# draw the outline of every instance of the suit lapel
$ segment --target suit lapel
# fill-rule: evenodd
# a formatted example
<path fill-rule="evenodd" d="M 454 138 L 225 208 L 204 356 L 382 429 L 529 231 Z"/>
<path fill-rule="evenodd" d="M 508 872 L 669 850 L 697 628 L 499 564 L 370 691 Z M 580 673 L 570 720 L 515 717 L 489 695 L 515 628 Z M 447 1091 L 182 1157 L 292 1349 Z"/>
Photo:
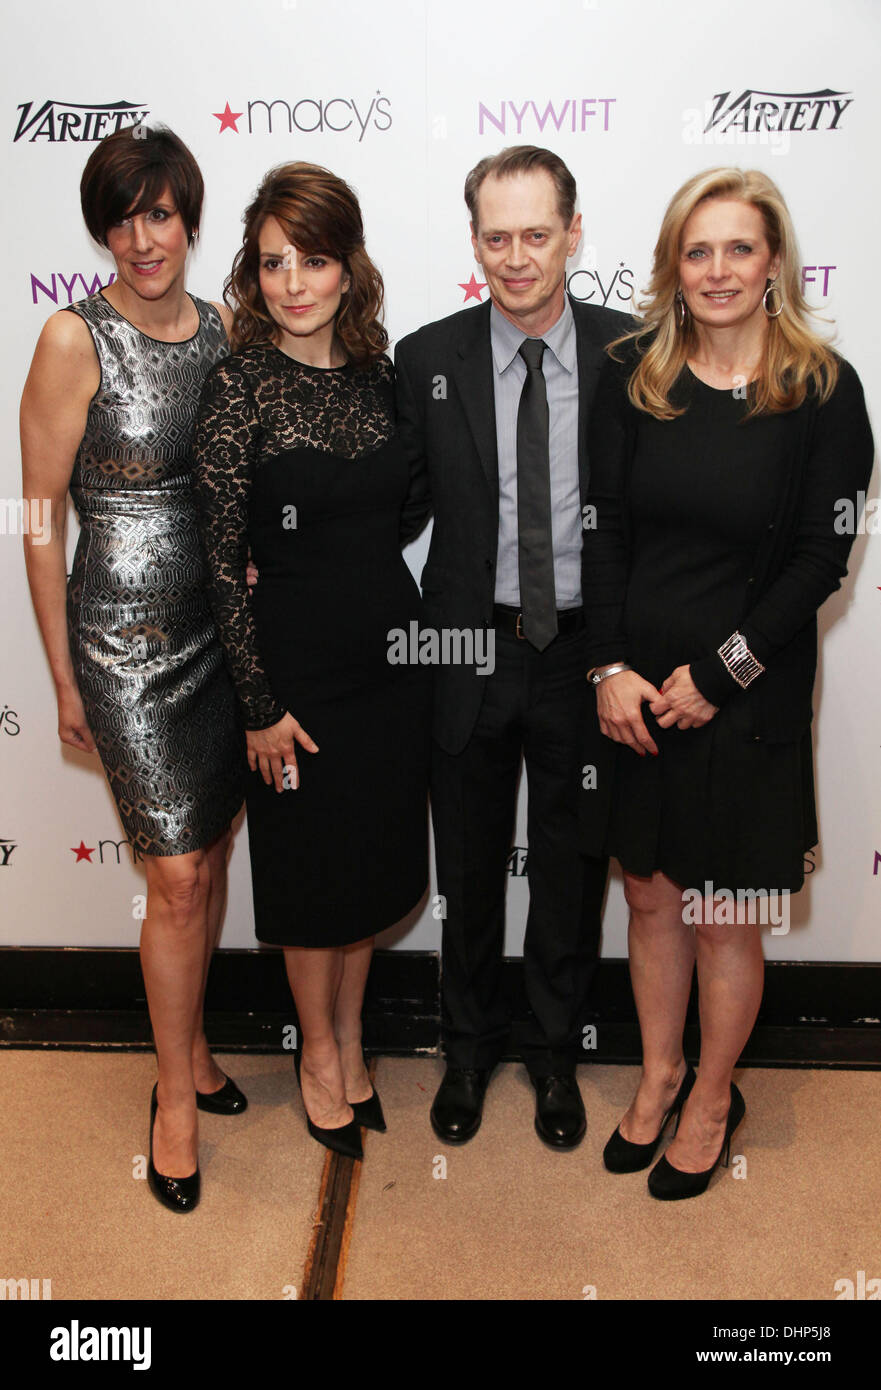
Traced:
<path fill-rule="evenodd" d="M 589 483 L 589 463 L 587 449 L 587 440 L 590 411 L 599 374 L 605 359 L 605 352 L 589 337 L 581 304 L 570 298 L 575 319 L 579 386 L 578 422 L 578 456 L 579 482 L 582 506 L 585 502 Z"/>
<path fill-rule="evenodd" d="M 458 346 L 459 359 L 454 369 L 456 383 L 465 416 L 474 441 L 495 507 L 498 507 L 498 466 L 494 392 L 493 364 L 490 337 L 490 300 L 473 312 L 473 331 Z"/>
<path fill-rule="evenodd" d="M 494 505 L 498 507 L 498 465 L 492 352 L 490 338 L 490 313 L 491 301 L 474 310 L 470 334 L 459 343 L 454 375 L 464 413 L 477 450 Z M 589 416 L 598 377 L 605 360 L 605 353 L 588 332 L 584 307 L 570 297 L 575 321 L 578 377 L 579 382 L 578 429 L 578 459 L 580 492 L 583 505 L 587 494 L 589 478 L 587 443 Z"/>

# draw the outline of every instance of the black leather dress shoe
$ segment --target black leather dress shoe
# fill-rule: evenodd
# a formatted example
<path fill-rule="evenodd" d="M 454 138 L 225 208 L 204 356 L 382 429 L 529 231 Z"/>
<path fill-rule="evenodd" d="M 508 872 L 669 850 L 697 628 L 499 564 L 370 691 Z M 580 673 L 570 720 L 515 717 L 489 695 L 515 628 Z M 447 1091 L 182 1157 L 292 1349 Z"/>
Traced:
<path fill-rule="evenodd" d="M 457 1144 L 470 1140 L 477 1132 L 481 1122 L 484 1097 L 492 1069 L 464 1069 L 448 1066 L 435 1098 L 430 1114 L 431 1124 L 437 1136 L 446 1143 Z"/>
<path fill-rule="evenodd" d="M 196 1090 L 196 1098 L 197 1108 L 209 1112 L 227 1115 L 242 1113 L 247 1107 L 247 1098 L 230 1078 L 226 1076 L 225 1083 L 218 1091 L 210 1093 L 202 1093 Z"/>
<path fill-rule="evenodd" d="M 563 1149 L 575 1147 L 584 1137 L 586 1130 L 586 1120 L 583 1102 L 575 1076 L 564 1074 L 532 1078 L 536 1094 L 535 1129 L 541 1139 L 551 1147 Z"/>

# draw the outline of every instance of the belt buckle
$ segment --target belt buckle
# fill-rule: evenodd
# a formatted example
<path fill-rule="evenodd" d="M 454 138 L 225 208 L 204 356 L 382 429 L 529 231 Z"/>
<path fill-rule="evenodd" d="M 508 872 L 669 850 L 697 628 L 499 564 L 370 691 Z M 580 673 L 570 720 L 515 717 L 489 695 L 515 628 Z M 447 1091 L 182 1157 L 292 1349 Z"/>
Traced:
<path fill-rule="evenodd" d="M 515 634 L 518 639 L 525 640 L 525 634 L 522 630 L 522 613 L 518 613 L 515 628 Z"/>

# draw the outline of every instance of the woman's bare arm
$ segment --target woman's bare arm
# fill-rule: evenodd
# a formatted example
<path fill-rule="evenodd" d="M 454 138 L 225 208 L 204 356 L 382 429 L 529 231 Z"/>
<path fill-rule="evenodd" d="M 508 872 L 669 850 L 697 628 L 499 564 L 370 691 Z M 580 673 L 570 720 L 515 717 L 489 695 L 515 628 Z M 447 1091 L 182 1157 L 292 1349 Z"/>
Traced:
<path fill-rule="evenodd" d="M 84 716 L 71 662 L 66 621 L 66 533 L 67 495 L 76 454 L 86 426 L 89 404 L 100 383 L 100 369 L 88 327 L 77 315 L 61 310 L 46 321 L 40 336 L 23 393 L 20 412 L 23 471 L 22 493 L 30 519 L 41 518 L 45 526 L 28 525 L 24 535 L 25 560 L 33 604 L 48 656 L 59 703 L 59 736 L 74 747 L 94 751 L 94 744 Z"/>

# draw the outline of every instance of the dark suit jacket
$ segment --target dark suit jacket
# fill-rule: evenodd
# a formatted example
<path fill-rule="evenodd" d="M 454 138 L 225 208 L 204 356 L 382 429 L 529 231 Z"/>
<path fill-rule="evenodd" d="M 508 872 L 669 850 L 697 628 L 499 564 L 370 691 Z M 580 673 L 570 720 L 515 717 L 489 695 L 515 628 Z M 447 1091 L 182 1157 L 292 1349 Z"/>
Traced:
<path fill-rule="evenodd" d="M 398 427 L 411 469 L 411 487 L 402 513 L 402 540 L 415 536 L 433 512 L 434 523 L 428 558 L 422 574 L 425 628 L 474 629 L 492 626 L 498 531 L 498 468 L 489 301 L 424 327 L 401 340 L 396 349 Z M 582 304 L 570 297 L 576 330 L 579 383 L 579 475 L 582 506 L 588 491 L 587 421 L 607 343 L 632 327 L 632 318 L 616 311 Z M 474 728 L 487 678 L 470 665 L 442 665 L 436 670 L 434 737 L 452 755 L 463 750 Z"/>

